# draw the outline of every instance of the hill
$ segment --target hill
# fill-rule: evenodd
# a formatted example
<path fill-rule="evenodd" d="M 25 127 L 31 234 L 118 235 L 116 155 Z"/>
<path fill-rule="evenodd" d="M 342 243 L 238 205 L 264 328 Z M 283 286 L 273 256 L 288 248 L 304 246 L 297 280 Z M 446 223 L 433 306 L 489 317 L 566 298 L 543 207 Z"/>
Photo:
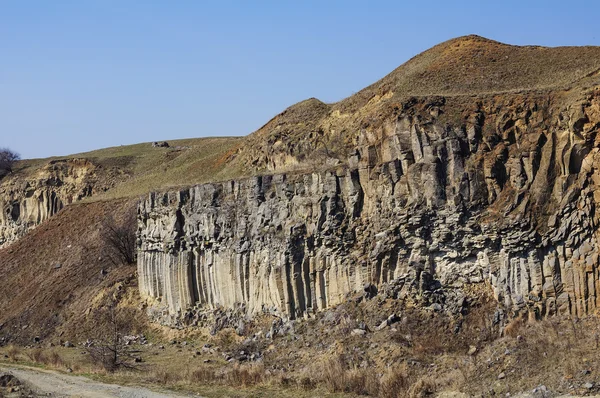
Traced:
<path fill-rule="evenodd" d="M 0 226 L 13 240 L 74 201 L 107 203 L 99 205 L 117 210 L 123 207 L 114 199 L 129 198 L 135 200 L 150 192 L 179 188 L 207 182 L 237 179 L 256 174 L 290 172 L 298 173 L 344 167 L 360 158 L 362 163 L 385 162 L 395 150 L 390 146 L 401 119 L 407 117 L 422 124 L 437 123 L 464 129 L 474 128 L 490 140 L 516 140 L 508 137 L 527 133 L 526 124 L 531 129 L 543 129 L 554 125 L 552 119 L 565 108 L 577 109 L 600 87 L 600 47 L 567 47 L 511 46 L 473 35 L 448 40 L 414 57 L 377 82 L 338 103 L 326 104 L 314 98 L 295 104 L 276 116 L 255 132 L 246 137 L 204 138 L 169 141 L 168 147 L 156 147 L 148 143 L 109 148 L 62 157 L 18 161 L 13 173 L 0 181 L 0 201 L 4 206 Z M 17 249 L 28 243 L 21 243 L 3 252 L 0 276 L 7 280 L 43 267 L 34 261 L 31 253 Z M 65 241 L 77 242 L 89 234 L 67 235 L 59 241 L 36 230 L 26 241 L 40 241 L 57 251 Z M 57 198 L 33 212 L 36 201 L 53 196 Z M 12 306 L 12 289 L 4 289 L 7 308 Z M 83 207 L 75 207 L 59 217 L 65 217 Z M 102 266 L 92 262 L 95 271 Z M 5 311 L 0 323 L 8 319 Z M 16 289 L 20 284 L 10 282 Z M 586 131 L 595 130 L 592 125 Z M 55 257 L 44 255 L 44 259 Z"/>
<path fill-rule="evenodd" d="M 273 379 L 306 389 L 329 384 L 331 392 L 384 395 L 380 372 L 393 381 L 390 393 L 422 396 L 453 387 L 481 396 L 514 394 L 511 381 L 522 391 L 547 381 L 556 392 L 580 391 L 592 372 L 600 372 L 600 362 L 591 358 L 581 370 L 575 365 L 590 347 L 591 335 L 578 340 L 583 330 L 599 329 L 595 315 L 600 307 L 600 107 L 600 47 L 514 47 L 473 35 L 448 41 L 419 54 L 376 83 L 333 105 L 312 98 L 291 106 L 246 137 L 193 139 L 169 142 L 168 148 L 146 144 L 110 148 L 66 157 L 20 161 L 12 174 L 0 181 L 0 271 L 0 343 L 56 342 L 67 337 L 86 345 L 84 330 L 93 327 L 98 309 L 113 308 L 132 314 L 134 330 L 152 331 L 157 343 L 174 334 L 213 333 L 194 349 L 175 342 L 169 354 L 190 353 L 186 365 L 206 354 L 206 367 L 184 376 L 162 375 L 166 383 L 219 380 L 224 383 L 242 374 L 254 384 Z M 110 245 L 101 239 L 107 218 L 123 224 L 136 214 L 137 267 L 107 262 Z M 160 358 L 163 347 L 145 351 Z"/>
<path fill-rule="evenodd" d="M 104 187 L 112 192 L 98 197 L 134 197 L 153 190 L 243 177 L 258 173 L 297 170 L 308 170 L 347 162 L 348 155 L 358 143 L 358 136 L 365 127 L 377 128 L 393 109 L 412 106 L 418 103 L 434 106 L 443 99 L 445 109 L 440 119 L 462 124 L 461 113 L 481 100 L 500 99 L 506 102 L 512 98 L 523 99 L 542 95 L 565 103 L 580 99 L 587 92 L 593 91 L 600 83 L 600 47 L 562 47 L 518 46 L 504 44 L 475 35 L 470 35 L 449 40 L 417 55 L 378 81 L 340 102 L 327 104 L 313 98 L 295 104 L 276 116 L 255 132 L 245 137 L 203 138 L 170 141 L 170 148 L 154 148 L 148 143 L 109 148 L 57 158 L 19 161 L 14 178 L 25 179 L 49 161 L 72 158 L 84 158 L 102 167 L 106 174 L 116 173 Z"/>
<path fill-rule="evenodd" d="M 517 46 L 505 44 L 474 35 L 452 39 L 440 44 L 414 57 L 377 82 L 339 103 L 337 108 L 343 111 L 354 111 L 375 96 L 391 92 L 401 97 L 420 96 L 437 96 L 474 95 L 479 96 L 533 90 L 557 90 L 568 89 L 578 84 L 581 80 L 600 72 L 600 47 L 561 47 Z"/>
<path fill-rule="evenodd" d="M 342 101 L 332 104 L 325 104 L 316 99 L 306 100 L 290 107 L 245 139 L 247 143 L 239 150 L 238 159 L 244 167 L 259 172 L 267 170 L 273 171 L 307 170 L 345 163 L 356 145 L 365 145 L 364 134 L 365 129 L 375 136 L 386 120 L 420 107 L 428 112 L 433 107 L 440 122 L 463 126 L 471 114 L 465 112 L 476 110 L 485 102 L 494 108 L 541 97 L 554 101 L 557 109 L 579 101 L 600 85 L 600 47 L 567 47 L 513 46 L 472 35 L 449 40 L 417 55 L 378 81 Z"/>
<path fill-rule="evenodd" d="M 205 182 L 215 179 L 226 179 L 235 174 L 235 170 L 227 169 L 225 159 L 230 152 L 236 149 L 243 139 L 238 137 L 217 137 L 213 138 L 204 138 L 173 140 L 168 142 L 169 147 L 154 147 L 151 142 L 107 148 L 61 157 L 18 161 L 12 176 L 1 182 L 2 185 L 10 184 L 12 180 L 25 180 L 33 178 L 40 169 L 50 162 L 58 162 L 70 159 L 85 159 L 98 168 L 97 173 L 104 192 L 111 191 L 96 198 L 101 199 L 123 197 L 137 197 L 153 190 Z"/>

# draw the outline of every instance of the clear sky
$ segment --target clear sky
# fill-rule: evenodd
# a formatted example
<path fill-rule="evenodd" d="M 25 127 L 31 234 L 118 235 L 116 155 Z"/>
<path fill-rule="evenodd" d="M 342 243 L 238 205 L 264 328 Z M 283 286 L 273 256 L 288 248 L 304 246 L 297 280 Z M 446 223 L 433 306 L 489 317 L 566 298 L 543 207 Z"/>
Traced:
<path fill-rule="evenodd" d="M 569 45 L 600 45 L 600 1 L 585 0 L 579 1 L 417 1 L 287 0 L 271 1 L 165 1 L 102 0 L 0 1 L 0 147 L 10 147 L 26 158 L 63 155 L 111 146 L 178 138 L 249 134 L 288 106 L 312 96 L 331 103 L 348 96 L 382 77 L 413 56 L 442 41 L 472 33 L 510 44 Z"/>

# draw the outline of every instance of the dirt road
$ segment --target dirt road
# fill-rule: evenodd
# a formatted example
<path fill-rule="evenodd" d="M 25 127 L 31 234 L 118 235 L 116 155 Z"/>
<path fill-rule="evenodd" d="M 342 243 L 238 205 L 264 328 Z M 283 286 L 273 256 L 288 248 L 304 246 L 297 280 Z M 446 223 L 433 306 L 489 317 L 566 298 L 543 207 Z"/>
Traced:
<path fill-rule="evenodd" d="M 139 398 L 192 397 L 192 395 L 183 395 L 166 392 L 157 392 L 141 387 L 129 387 L 103 383 L 94 381 L 84 377 L 67 375 L 58 372 L 21 367 L 8 367 L 0 366 L 0 375 L 5 374 L 11 374 L 36 393 L 43 396 L 62 397 L 108 398 L 109 397 L 132 398 Z"/>

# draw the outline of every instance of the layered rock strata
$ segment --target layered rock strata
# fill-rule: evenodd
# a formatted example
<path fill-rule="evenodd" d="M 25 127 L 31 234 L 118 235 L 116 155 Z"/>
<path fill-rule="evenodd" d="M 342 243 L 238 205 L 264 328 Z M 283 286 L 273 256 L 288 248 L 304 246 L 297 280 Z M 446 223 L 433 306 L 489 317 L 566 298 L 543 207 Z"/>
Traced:
<path fill-rule="evenodd" d="M 474 284 L 488 283 L 501 305 L 511 310 L 529 310 L 541 316 L 557 313 L 586 314 L 600 304 L 596 202 L 600 201 L 599 145 L 597 134 L 600 123 L 600 97 L 597 92 L 567 107 L 559 107 L 547 97 L 501 99 L 493 98 L 471 104 L 461 123 L 442 123 L 447 104 L 443 98 L 414 100 L 399 105 L 397 113 L 387 116 L 376 129 L 358 131 L 348 159 L 340 166 L 320 172 L 284 173 L 198 186 L 176 192 L 152 193 L 140 204 L 138 266 L 140 290 L 165 323 L 179 323 L 190 317 L 191 309 L 244 306 L 249 313 L 269 311 L 296 318 L 337 304 L 369 283 L 376 288 L 392 284 L 417 295 L 427 304 L 445 305 L 445 298 Z"/>
<path fill-rule="evenodd" d="M 94 184 L 93 179 L 95 167 L 92 163 L 84 159 L 69 159 L 50 162 L 39 170 L 36 174 L 25 179 L 16 178 L 3 181 L 0 187 L 0 247 L 7 245 L 21 237 L 30 229 L 38 225 L 61 210 L 64 206 L 88 196 L 92 194 Z"/>

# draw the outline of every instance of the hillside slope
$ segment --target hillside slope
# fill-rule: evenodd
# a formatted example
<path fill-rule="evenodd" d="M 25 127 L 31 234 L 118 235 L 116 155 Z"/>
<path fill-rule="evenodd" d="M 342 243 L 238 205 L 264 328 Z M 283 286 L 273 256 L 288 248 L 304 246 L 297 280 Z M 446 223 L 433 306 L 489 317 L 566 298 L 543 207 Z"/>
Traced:
<path fill-rule="evenodd" d="M 1 227 L 7 243 L 21 236 L 30 228 L 53 219 L 70 202 L 82 201 L 96 207 L 95 201 L 139 197 L 153 191 L 178 190 L 203 182 L 235 180 L 262 201 L 281 200 L 275 208 L 287 214 L 279 192 L 270 194 L 272 177 L 257 180 L 243 179 L 256 174 L 279 173 L 275 181 L 288 178 L 297 188 L 311 180 L 331 185 L 298 191 L 300 197 L 312 192 L 305 202 L 312 201 L 315 228 L 323 228 L 323 218 L 333 217 L 325 226 L 335 236 L 354 222 L 359 222 L 363 251 L 374 243 L 377 228 L 394 229 L 389 220 L 403 220 L 399 213 L 422 214 L 432 223 L 439 208 L 461 216 L 481 229 L 498 222 L 489 248 L 508 247 L 532 250 L 546 234 L 550 220 L 565 209 L 564 195 L 574 200 L 586 184 L 591 185 L 599 119 L 600 47 L 543 48 L 509 46 L 472 35 L 447 41 L 409 60 L 381 80 L 337 104 L 325 104 L 313 98 L 290 107 L 253 134 L 243 138 L 213 138 L 172 141 L 169 148 L 153 148 L 149 143 L 105 149 L 61 158 L 20 161 L 12 175 L 0 181 Z M 42 264 L 31 260 L 21 241 L 1 252 L 0 276 L 28 280 Z M 443 251 L 431 252 L 423 246 L 432 225 L 407 232 L 400 243 L 391 238 L 386 244 L 416 245 L 408 264 L 444 257 L 452 267 L 461 261 L 448 260 Z M 388 265 L 400 257 L 379 252 L 374 268 L 378 283 L 393 278 L 395 270 L 405 269 L 406 264 Z M 502 243 L 503 228 L 513 229 L 518 227 L 520 236 L 533 229 L 537 234 L 524 246 L 517 242 Z M 165 213 L 150 216 L 155 221 L 165 215 L 165 224 L 155 228 L 170 236 L 170 209 L 152 209 L 157 203 L 150 203 L 147 210 Z M 38 240 L 57 247 L 55 235 L 36 232 L 25 238 Z M 592 296 L 571 280 L 568 285 L 578 300 L 590 300 Z M 5 293 L 6 308 L 15 308 L 13 319 L 26 307 L 10 304 L 18 297 Z M 465 261 L 482 265 L 469 245 L 464 249 Z M 359 220 L 353 220 L 344 207 L 355 199 Z M 384 207 L 389 214 L 375 230 L 368 220 L 380 217 Z M 514 287 L 500 296 L 518 300 L 522 292 Z M 226 195 L 211 198 L 219 213 Z M 338 192 L 342 180 L 347 180 L 350 191 Z M 230 231 L 231 224 L 217 225 L 215 231 Z M 257 217 L 256 231 L 262 231 L 264 219 Z M 344 289 L 336 290 L 334 303 L 342 298 Z M 93 261 L 82 264 L 96 270 L 100 265 Z M 589 218 L 595 217 L 583 198 Z M 239 184 L 224 184 L 223 192 Z M 280 224 L 267 227 L 278 233 Z M 236 213 L 222 215 L 224 222 Z M 557 287 L 553 294 L 559 295 L 564 291 Z M 454 239 L 465 238 L 461 231 Z M 331 201 L 334 193 L 340 202 Z M 32 264 L 23 269 L 18 264 Z"/>
<path fill-rule="evenodd" d="M 114 200 L 70 205 L 10 246 L 0 250 L 0 277 L 2 284 L 0 291 L 0 341 L 27 344 L 37 337 L 43 341 L 50 339 L 55 343 L 60 339 L 71 340 L 99 321 L 88 316 L 95 307 L 106 304 L 106 299 L 112 295 L 126 295 L 126 289 L 135 288 L 135 266 L 116 263 L 110 257 L 112 249 L 102 237 L 107 219 L 121 219 L 134 210 L 136 201 Z"/>
<path fill-rule="evenodd" d="M 379 81 L 339 103 L 326 104 L 314 98 L 294 104 L 248 137 L 173 141 L 170 148 L 155 148 L 148 144 L 111 148 L 59 159 L 22 161 L 13 175 L 0 181 L 0 240 L 0 244 L 14 242 L 0 250 L 0 342 L 30 343 L 35 336 L 45 341 L 72 338 L 83 344 L 88 336 L 81 331 L 97 323 L 94 311 L 117 299 L 141 329 L 149 329 L 146 316 L 184 334 L 210 326 L 210 346 L 173 343 L 169 349 L 178 360 L 189 353 L 186 364 L 205 356 L 199 372 L 184 376 L 208 381 L 256 366 L 260 375 L 270 375 L 291 386 L 340 381 L 333 391 L 380 394 L 380 372 L 395 376 L 391 397 L 399 391 L 427 394 L 454 386 L 477 396 L 514 394 L 550 381 L 557 392 L 591 392 L 600 367 L 592 348 L 600 327 L 595 316 L 600 308 L 600 138 L 600 47 L 543 48 L 510 46 L 472 35 L 447 41 L 410 60 Z M 110 264 L 100 235 L 106 218 L 121 219 L 137 214 L 137 267 Z M 160 358 L 162 349 L 155 345 L 147 351 Z"/>
<path fill-rule="evenodd" d="M 14 241 L 31 229 L 55 214 L 68 204 L 83 200 L 92 201 L 119 198 L 135 198 L 157 189 L 173 188 L 220 179 L 227 179 L 238 174 L 237 168 L 227 166 L 226 160 L 230 153 L 235 150 L 241 138 L 201 138 L 171 141 L 169 147 L 155 147 L 149 143 L 109 148 L 63 157 L 17 161 L 13 173 L 0 180 L 0 247 Z"/>
<path fill-rule="evenodd" d="M 246 138 L 247 143 L 238 152 L 238 161 L 255 172 L 274 171 L 311 170 L 347 162 L 354 148 L 382 139 L 377 132 L 390 117 L 420 106 L 436 113 L 436 120 L 459 127 L 467 122 L 470 110 L 476 109 L 479 100 L 499 106 L 510 103 L 512 97 L 516 100 L 540 96 L 556 102 L 557 107 L 567 107 L 570 102 L 581 100 L 585 93 L 600 85 L 600 47 L 567 47 L 513 46 L 473 35 L 456 38 L 440 44 L 414 57 L 378 81 L 338 103 L 324 104 L 315 98 L 295 104 L 274 118 L 256 132 Z"/>

